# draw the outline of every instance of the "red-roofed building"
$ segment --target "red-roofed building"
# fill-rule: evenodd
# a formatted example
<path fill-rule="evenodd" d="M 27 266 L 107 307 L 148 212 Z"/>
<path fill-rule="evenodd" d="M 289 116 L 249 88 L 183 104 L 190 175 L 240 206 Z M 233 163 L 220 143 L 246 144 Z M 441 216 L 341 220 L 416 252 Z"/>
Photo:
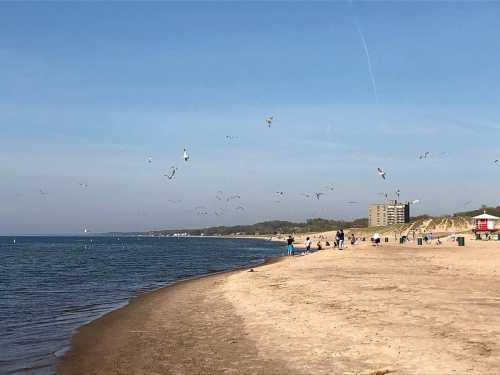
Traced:
<path fill-rule="evenodd" d="M 496 232 L 499 230 L 496 225 L 496 223 L 499 218 L 495 216 L 487 214 L 484 211 L 484 213 L 475 217 L 473 217 L 474 221 L 474 231 L 477 233 L 487 233 Z"/>

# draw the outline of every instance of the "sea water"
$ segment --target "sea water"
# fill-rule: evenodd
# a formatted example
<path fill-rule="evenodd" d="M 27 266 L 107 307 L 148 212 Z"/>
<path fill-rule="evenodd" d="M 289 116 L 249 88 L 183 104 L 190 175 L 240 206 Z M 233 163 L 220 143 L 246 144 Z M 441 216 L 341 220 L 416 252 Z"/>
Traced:
<path fill-rule="evenodd" d="M 71 337 L 77 328 L 127 303 L 130 298 L 144 292 L 150 291 L 182 279 L 261 263 L 268 257 L 281 255 L 284 249 L 281 244 L 260 240 L 210 238 L 94 237 L 0 237 L 0 374 L 54 374 L 57 358 L 63 355 L 70 345 Z"/>

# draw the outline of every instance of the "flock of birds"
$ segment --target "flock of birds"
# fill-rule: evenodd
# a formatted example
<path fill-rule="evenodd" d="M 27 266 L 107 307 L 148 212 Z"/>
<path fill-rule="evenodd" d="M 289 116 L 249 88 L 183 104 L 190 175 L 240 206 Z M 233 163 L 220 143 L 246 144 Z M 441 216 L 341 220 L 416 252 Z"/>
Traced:
<path fill-rule="evenodd" d="M 214 216 L 222 216 L 230 210 L 241 211 L 246 211 L 243 205 L 230 205 L 233 203 L 241 200 L 241 194 L 236 194 L 226 195 L 220 190 L 215 193 L 215 199 L 219 202 L 219 206 L 212 211 Z M 324 186 L 324 191 L 308 192 L 299 193 L 300 196 L 308 199 L 319 200 L 329 192 L 335 191 L 335 186 L 331 184 Z M 194 206 L 194 210 L 198 216 L 206 216 L 210 215 L 211 210 L 205 205 Z M 169 168 L 169 171 L 163 175 L 170 181 L 175 179 L 178 167 L 174 165 Z M 276 191 L 274 203 L 280 203 L 290 194 L 284 191 Z M 387 174 L 384 169 L 377 167 L 377 174 L 385 181 L 387 178 Z M 189 162 L 190 158 L 188 151 L 185 147 L 181 158 L 185 163 Z M 274 116 L 270 116 L 265 119 L 266 126 L 270 129 L 273 124 Z M 431 153 L 427 151 L 422 154 L 417 156 L 419 160 L 431 158 Z M 238 136 L 229 135 L 225 135 L 226 140 L 230 141 L 238 139 Z M 177 200 L 171 199 L 167 202 L 174 204 L 182 203 L 182 200 Z M 361 203 L 357 201 L 352 200 L 345 203 L 349 205 L 355 205 Z M 409 202 L 412 204 L 416 204 L 420 203 L 420 199 L 416 199 Z M 387 201 L 390 193 L 378 193 L 384 196 Z M 395 193 L 398 199 L 401 192 L 398 188 Z M 151 164 L 153 161 L 153 157 L 148 157 L 147 162 Z M 440 156 L 442 156 L 446 153 L 441 153 Z"/>
<path fill-rule="evenodd" d="M 215 193 L 215 199 L 219 202 L 217 208 L 211 210 L 207 207 L 202 205 L 194 207 L 194 210 L 198 216 L 208 216 L 211 212 L 216 216 L 222 216 L 229 211 L 246 211 L 243 205 L 236 203 L 241 201 L 241 194 L 231 194 L 226 196 L 223 191 L 220 190 Z M 298 193 L 299 195 L 307 199 L 312 199 L 318 201 L 328 193 L 335 191 L 335 186 L 331 184 L 324 186 L 323 191 L 307 192 Z M 174 164 L 162 175 L 172 182 L 176 177 L 179 168 Z M 274 203 L 281 203 L 290 193 L 283 191 L 276 191 Z M 388 180 L 388 175 L 382 167 L 377 167 L 377 174 L 384 180 Z M 428 150 L 417 156 L 419 160 L 431 159 L 431 154 Z M 187 164 L 190 160 L 190 156 L 186 147 L 182 154 L 182 160 Z M 269 129 L 273 124 L 274 120 L 274 116 L 270 116 L 265 119 L 265 123 Z M 226 135 L 226 141 L 238 140 L 238 137 L 233 135 Z M 169 199 L 168 202 L 172 204 L 179 204 L 183 201 L 179 199 Z M 39 189 L 39 194 L 44 197 L 48 196 L 48 192 L 43 189 Z M 86 189 L 90 186 L 84 182 L 80 182 L 79 185 L 82 189 Z M 352 200 L 345 202 L 349 205 L 355 205 L 361 203 L 357 201 Z M 386 201 L 389 199 L 389 193 L 383 192 L 377 194 L 385 197 Z M 415 199 L 409 202 L 414 205 L 420 203 L 420 199 Z M 153 157 L 151 156 L 146 159 L 148 164 L 153 164 Z M 446 156 L 447 152 L 442 152 L 437 156 L 440 158 Z M 401 192 L 398 188 L 394 194 L 399 198 Z M 468 201 L 464 203 L 464 207 L 468 206 L 472 202 Z M 500 159 L 495 159 L 494 164 L 500 163 Z"/>

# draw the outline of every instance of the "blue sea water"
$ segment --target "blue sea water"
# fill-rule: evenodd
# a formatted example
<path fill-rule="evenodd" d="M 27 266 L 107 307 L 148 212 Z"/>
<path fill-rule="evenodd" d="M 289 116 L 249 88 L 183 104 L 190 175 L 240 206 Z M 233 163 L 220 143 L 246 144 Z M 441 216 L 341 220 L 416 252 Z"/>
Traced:
<path fill-rule="evenodd" d="M 284 249 L 281 244 L 258 240 L 206 238 L 100 237 L 0 237 L 0 374 L 30 374 L 45 375 L 54 373 L 56 360 L 68 349 L 72 335 L 78 327 L 118 307 L 125 305 L 131 297 L 189 277 L 261 263 L 268 257 L 281 255 Z"/>

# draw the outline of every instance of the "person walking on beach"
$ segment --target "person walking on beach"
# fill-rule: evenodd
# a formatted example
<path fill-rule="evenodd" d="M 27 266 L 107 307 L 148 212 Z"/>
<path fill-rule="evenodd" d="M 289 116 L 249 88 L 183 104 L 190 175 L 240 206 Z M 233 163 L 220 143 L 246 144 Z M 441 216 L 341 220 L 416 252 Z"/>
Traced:
<path fill-rule="evenodd" d="M 340 233 L 340 231 L 337 231 L 335 236 L 334 247 L 335 249 L 335 247 L 339 247 Z"/>
<path fill-rule="evenodd" d="M 344 238 L 344 233 L 342 228 L 339 232 L 339 250 L 343 250 Z"/>
<path fill-rule="evenodd" d="M 310 237 L 307 237 L 305 242 L 304 244 L 306 248 L 306 251 L 307 253 L 310 252 L 312 240 L 311 242 Z"/>
<path fill-rule="evenodd" d="M 291 235 L 290 235 L 288 239 L 287 240 L 287 255 L 289 256 L 293 256 L 294 254 L 294 249 L 293 244 L 294 240 Z"/>

